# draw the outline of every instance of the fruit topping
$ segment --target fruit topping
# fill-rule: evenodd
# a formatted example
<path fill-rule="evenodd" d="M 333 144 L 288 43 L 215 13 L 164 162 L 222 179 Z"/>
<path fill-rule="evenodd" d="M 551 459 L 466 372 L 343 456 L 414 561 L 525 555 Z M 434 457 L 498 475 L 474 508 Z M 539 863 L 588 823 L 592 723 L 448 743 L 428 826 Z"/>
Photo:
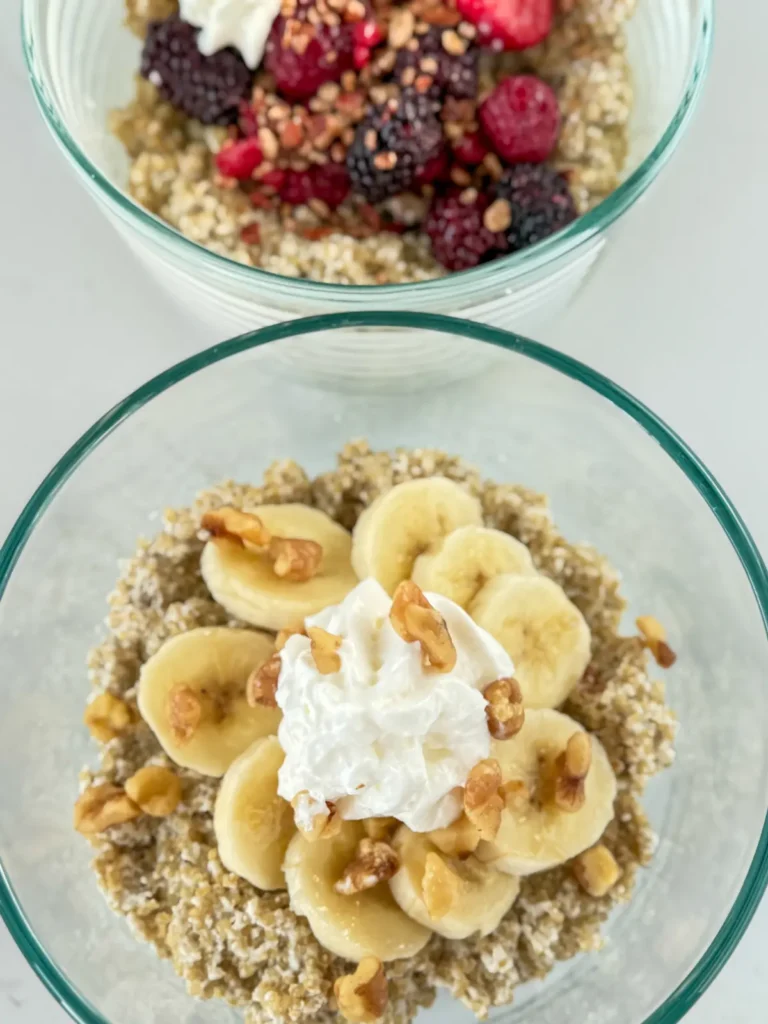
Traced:
<path fill-rule="evenodd" d="M 547 165 L 528 163 L 508 169 L 496 184 L 495 191 L 496 196 L 507 201 L 510 208 L 510 224 L 506 232 L 507 242 L 511 250 L 518 250 L 541 240 L 568 225 L 576 216 L 573 200 L 565 177 Z"/>
<path fill-rule="evenodd" d="M 516 75 L 503 79 L 480 107 L 479 118 L 486 135 L 496 153 L 508 163 L 539 162 L 546 160 L 554 149 L 559 132 L 560 116 L 557 98 L 550 86 L 542 80 L 532 75 Z"/>
<path fill-rule="evenodd" d="M 432 26 L 423 34 L 413 36 L 409 44 L 398 51 L 394 71 L 395 75 L 404 86 L 413 86 L 420 77 L 428 94 L 437 99 L 444 93 L 460 99 L 476 97 L 477 91 L 477 71 L 479 50 L 468 40 L 464 38 L 455 30 Z M 426 78 L 432 78 L 432 84 L 427 83 Z"/>
<path fill-rule="evenodd" d="M 496 249 L 503 245 L 503 238 L 485 227 L 483 219 L 487 201 L 475 189 L 469 188 L 462 192 L 438 197 L 433 204 L 423 226 L 432 241 L 432 250 L 436 259 L 449 270 L 463 270 L 476 266 Z"/>
<path fill-rule="evenodd" d="M 274 75 L 278 92 L 288 99 L 297 100 L 306 99 L 314 95 L 323 83 L 339 80 L 343 72 L 355 67 L 355 23 L 351 19 L 342 21 L 338 14 L 325 5 L 315 4 L 314 0 L 299 0 L 291 17 L 280 15 L 273 24 L 266 45 L 266 68 Z M 365 6 L 359 2 L 359 23 L 366 14 Z M 349 3 L 345 17 L 350 9 L 355 12 L 355 3 Z"/>
<path fill-rule="evenodd" d="M 539 44 L 548 35 L 552 25 L 553 11 L 553 0 L 457 0 L 458 11 L 469 21 L 477 27 L 479 41 L 483 44 L 506 50 L 519 50 Z"/>

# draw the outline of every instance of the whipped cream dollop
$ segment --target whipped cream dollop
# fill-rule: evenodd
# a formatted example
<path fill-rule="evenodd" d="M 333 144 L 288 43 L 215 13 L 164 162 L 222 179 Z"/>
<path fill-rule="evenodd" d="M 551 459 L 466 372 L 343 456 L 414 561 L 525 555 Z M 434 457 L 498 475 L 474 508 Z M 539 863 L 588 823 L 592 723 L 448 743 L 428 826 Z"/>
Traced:
<path fill-rule="evenodd" d="M 323 676 L 316 667 L 307 636 L 292 635 L 282 650 L 277 702 L 284 715 L 277 735 L 286 757 L 279 774 L 279 794 L 291 802 L 297 795 L 297 823 L 308 830 L 315 814 L 325 811 L 325 802 L 333 802 L 344 819 L 394 816 L 418 833 L 444 827 L 460 816 L 461 802 L 454 788 L 463 786 L 472 767 L 489 754 L 490 741 L 482 689 L 495 679 L 513 675 L 513 663 L 503 648 L 453 601 L 433 593 L 425 595 L 445 620 L 457 653 L 456 666 L 448 673 L 424 671 L 419 644 L 401 640 L 389 621 L 391 599 L 377 581 L 368 578 L 351 591 L 342 603 L 305 620 L 307 626 L 318 626 L 342 639 L 339 672 Z"/>
<path fill-rule="evenodd" d="M 271 27 L 280 12 L 281 0 L 180 0 L 180 13 L 183 20 L 201 29 L 198 39 L 198 47 L 201 53 L 208 56 L 228 46 L 233 46 L 239 51 L 248 67 L 254 70 L 260 64 Z"/>

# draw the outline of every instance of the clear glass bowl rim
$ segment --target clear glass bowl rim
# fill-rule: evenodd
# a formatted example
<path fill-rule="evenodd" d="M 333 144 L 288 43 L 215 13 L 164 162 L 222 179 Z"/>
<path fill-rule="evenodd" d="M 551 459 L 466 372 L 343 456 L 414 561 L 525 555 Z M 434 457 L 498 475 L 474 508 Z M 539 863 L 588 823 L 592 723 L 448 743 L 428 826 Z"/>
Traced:
<path fill-rule="evenodd" d="M 654 413 L 611 380 L 577 360 L 534 341 L 489 326 L 435 314 L 360 311 L 352 314 L 327 314 L 273 325 L 213 346 L 165 370 L 116 404 L 74 443 L 43 480 L 16 521 L 0 551 L 0 604 L 17 560 L 38 521 L 65 482 L 104 439 L 142 407 L 184 379 L 225 359 L 280 340 L 339 328 L 370 327 L 432 330 L 492 345 L 520 355 L 586 386 L 630 417 L 664 449 L 696 489 L 725 532 L 750 582 L 768 638 L 768 570 L 744 522 L 714 477 L 682 439 Z M 679 986 L 665 1000 L 642 1024 L 677 1024 L 712 983 L 733 952 L 756 911 L 768 883 L 768 812 L 753 858 L 737 898 L 713 941 Z M 83 998 L 45 950 L 28 921 L 0 859 L 0 913 L 16 943 L 44 986 L 78 1024 L 111 1024 Z"/>
<path fill-rule="evenodd" d="M 514 253 L 474 268 L 433 280 L 392 285 L 341 285 L 288 277 L 239 263 L 209 250 L 188 238 L 138 205 L 108 179 L 81 149 L 59 116 L 36 69 L 35 43 L 32 30 L 32 7 L 39 0 L 22 0 L 22 45 L 27 69 L 37 103 L 48 126 L 75 164 L 129 220 L 134 218 L 150 233 L 154 232 L 191 259 L 197 258 L 213 272 L 217 270 L 231 274 L 243 285 L 263 283 L 267 288 L 277 281 L 292 286 L 299 297 L 343 301 L 345 297 L 358 298 L 375 293 L 377 301 L 400 296 L 407 290 L 409 300 L 418 301 L 421 297 L 442 290 L 446 295 L 455 287 L 457 278 L 469 287 L 480 280 L 508 285 L 571 252 L 595 236 L 601 234 L 646 191 L 673 154 L 696 107 L 710 62 L 714 21 L 714 0 L 702 0 L 698 36 L 693 42 L 694 53 L 691 71 L 682 99 L 659 141 L 632 174 L 610 195 L 593 209 L 556 234 L 518 253 Z"/>

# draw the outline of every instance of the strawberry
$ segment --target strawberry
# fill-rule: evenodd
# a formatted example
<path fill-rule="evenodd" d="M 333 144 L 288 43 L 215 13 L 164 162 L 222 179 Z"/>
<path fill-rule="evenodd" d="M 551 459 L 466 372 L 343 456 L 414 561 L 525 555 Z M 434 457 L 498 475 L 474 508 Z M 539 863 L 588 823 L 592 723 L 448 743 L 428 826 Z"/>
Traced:
<path fill-rule="evenodd" d="M 519 50 L 536 45 L 545 39 L 551 28 L 553 16 L 553 0 L 457 0 L 458 9 L 465 19 L 478 27 L 478 39 L 482 44 L 505 50 Z"/>

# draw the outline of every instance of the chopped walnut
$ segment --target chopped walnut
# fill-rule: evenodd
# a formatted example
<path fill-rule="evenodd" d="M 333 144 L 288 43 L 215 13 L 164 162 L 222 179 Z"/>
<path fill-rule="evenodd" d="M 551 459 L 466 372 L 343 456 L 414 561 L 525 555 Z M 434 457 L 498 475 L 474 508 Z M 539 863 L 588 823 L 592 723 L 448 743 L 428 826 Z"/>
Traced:
<path fill-rule="evenodd" d="M 134 721 L 134 715 L 128 704 L 108 692 L 103 692 L 87 705 L 84 715 L 84 722 L 93 737 L 100 742 L 106 743 L 116 738 L 132 725 Z"/>
<path fill-rule="evenodd" d="M 181 684 L 174 687 L 169 694 L 167 704 L 167 713 L 170 726 L 176 743 L 184 744 L 190 740 L 201 724 L 203 717 L 203 704 L 198 692 L 190 687 Z"/>
<path fill-rule="evenodd" d="M 247 543 L 262 548 L 268 545 L 271 539 L 271 534 L 262 521 L 257 515 L 243 512 L 230 506 L 226 506 L 219 509 L 205 513 L 202 518 L 201 523 L 202 528 L 210 532 L 212 536 L 217 538 L 222 537 L 235 542 L 243 546 Z"/>
<path fill-rule="evenodd" d="M 181 781 L 176 773 L 167 768 L 159 766 L 146 766 L 129 778 L 125 785 L 125 792 L 143 812 L 154 817 L 163 817 L 172 813 L 181 802 L 182 794 Z"/>
<path fill-rule="evenodd" d="M 449 826 L 429 832 L 429 838 L 438 849 L 447 856 L 463 859 L 474 853 L 480 841 L 480 833 L 477 826 L 463 813 L 460 818 Z"/>
<path fill-rule="evenodd" d="M 422 881 L 422 894 L 427 911 L 433 920 L 439 920 L 447 914 L 455 904 L 460 892 L 461 880 L 438 853 L 431 852 L 426 855 L 424 873 Z"/>
<path fill-rule="evenodd" d="M 390 620 L 395 630 L 401 638 L 407 642 L 419 642 L 422 650 L 422 665 L 426 671 L 449 672 L 455 667 L 457 656 L 456 649 L 450 636 L 444 619 L 429 602 L 421 590 L 413 581 L 407 580 L 398 585 L 395 591 L 390 612 Z"/>
<path fill-rule="evenodd" d="M 399 823 L 397 819 L 393 817 L 383 817 L 379 818 L 370 818 L 363 821 L 364 828 L 368 837 L 375 840 L 388 840 Z"/>
<path fill-rule="evenodd" d="M 269 544 L 269 555 L 273 560 L 273 572 L 280 578 L 296 582 L 305 582 L 317 575 L 322 561 L 323 550 L 320 544 L 310 540 L 291 538 L 273 537 Z"/>
<path fill-rule="evenodd" d="M 276 694 L 281 666 L 281 659 L 279 653 L 275 652 L 269 659 L 251 673 L 246 684 L 246 700 L 251 707 L 262 706 L 272 708 L 277 708 Z"/>
<path fill-rule="evenodd" d="M 501 678 L 485 687 L 483 694 L 487 702 L 486 713 L 489 731 L 496 740 L 506 740 L 517 734 L 523 726 L 525 718 L 522 693 L 518 682 L 513 678 Z"/>
<path fill-rule="evenodd" d="M 364 891 L 392 878 L 400 867 L 399 856 L 387 842 L 364 838 L 359 842 L 354 859 L 348 864 L 339 880 L 333 885 L 337 892 L 344 895 L 351 895 Z"/>
<path fill-rule="evenodd" d="M 506 809 L 513 811 L 519 811 L 524 809 L 531 802 L 532 794 L 528 784 L 521 780 L 511 780 L 502 784 L 499 791 L 504 801 Z"/>
<path fill-rule="evenodd" d="M 388 1001 L 388 986 L 381 961 L 371 956 L 362 958 L 353 974 L 339 977 L 334 984 L 334 992 L 340 1014 L 351 1024 L 373 1024 L 383 1016 L 386 1010 Z"/>
<path fill-rule="evenodd" d="M 275 650 L 278 652 L 282 651 L 289 639 L 295 635 L 302 635 L 307 636 L 305 626 L 302 624 L 298 626 L 282 629 L 278 631 L 275 642 Z"/>
<path fill-rule="evenodd" d="M 74 828 L 83 835 L 96 835 L 113 826 L 128 822 L 141 815 L 141 810 L 122 788 L 111 784 L 102 784 L 89 787 L 83 792 L 75 804 L 74 813 Z"/>
<path fill-rule="evenodd" d="M 342 638 L 328 632 L 318 627 L 310 627 L 307 632 L 311 642 L 311 653 L 318 671 L 324 675 L 336 673 L 341 670 L 341 658 L 338 652 L 342 643 Z"/>
<path fill-rule="evenodd" d="M 666 631 L 663 625 L 653 616 L 642 616 L 636 619 L 636 624 L 648 648 L 659 666 L 663 668 L 670 668 L 676 661 L 678 657 L 666 641 Z"/>
<path fill-rule="evenodd" d="M 591 765 L 592 753 L 591 739 L 588 733 L 579 730 L 571 736 L 564 751 L 555 760 L 554 803 L 557 808 L 566 812 L 575 812 L 582 808 L 586 799 L 585 782 Z"/>
<path fill-rule="evenodd" d="M 620 878 L 621 870 L 611 851 L 604 844 L 599 844 L 576 857 L 572 863 L 572 870 L 579 884 L 591 895 L 597 898 L 603 897 L 610 891 Z"/>
<path fill-rule="evenodd" d="M 468 819 L 477 827 L 481 840 L 491 841 L 498 832 L 501 821 L 501 814 L 504 807 L 504 799 L 500 792 L 502 777 L 500 767 L 495 759 L 486 759 L 475 765 L 468 777 L 464 793 L 464 809 Z"/>

